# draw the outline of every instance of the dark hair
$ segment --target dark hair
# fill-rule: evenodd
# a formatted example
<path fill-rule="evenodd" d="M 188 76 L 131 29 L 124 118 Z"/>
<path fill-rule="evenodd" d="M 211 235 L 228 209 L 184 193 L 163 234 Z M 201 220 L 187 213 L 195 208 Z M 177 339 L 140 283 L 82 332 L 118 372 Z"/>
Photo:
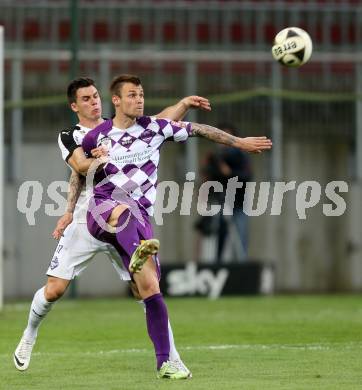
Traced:
<path fill-rule="evenodd" d="M 91 86 L 95 86 L 95 81 L 90 78 L 84 77 L 80 77 L 70 82 L 67 89 L 67 96 L 69 104 L 76 102 L 76 98 L 77 90 L 81 88 L 85 88 Z"/>
<path fill-rule="evenodd" d="M 139 77 L 134 75 L 126 74 L 121 74 L 113 79 L 110 86 L 110 91 L 112 95 L 115 95 L 120 96 L 120 90 L 124 83 L 131 83 L 137 86 L 141 85 L 141 81 Z"/>

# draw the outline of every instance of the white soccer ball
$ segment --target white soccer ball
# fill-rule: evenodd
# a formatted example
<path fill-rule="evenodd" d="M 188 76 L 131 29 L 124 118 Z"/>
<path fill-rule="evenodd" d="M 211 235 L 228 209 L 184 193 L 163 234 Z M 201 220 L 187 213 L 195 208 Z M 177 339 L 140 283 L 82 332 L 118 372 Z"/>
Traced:
<path fill-rule="evenodd" d="M 272 52 L 273 58 L 286 66 L 291 67 L 298 67 L 306 63 L 310 59 L 312 52 L 312 41 L 308 33 L 302 29 L 297 27 L 289 27 L 280 31 L 275 37 Z"/>

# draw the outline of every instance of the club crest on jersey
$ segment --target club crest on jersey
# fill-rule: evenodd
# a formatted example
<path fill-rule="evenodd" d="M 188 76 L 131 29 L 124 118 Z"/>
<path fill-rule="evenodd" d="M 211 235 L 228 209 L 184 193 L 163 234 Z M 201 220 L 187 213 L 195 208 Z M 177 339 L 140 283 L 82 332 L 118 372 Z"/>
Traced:
<path fill-rule="evenodd" d="M 152 139 L 154 135 L 154 132 L 152 130 L 146 129 L 140 136 L 139 138 L 143 141 L 147 143 L 149 143 Z"/>
<path fill-rule="evenodd" d="M 57 257 L 54 257 L 51 261 L 50 265 L 50 269 L 53 270 L 57 267 L 59 266 L 59 261 Z"/>
<path fill-rule="evenodd" d="M 117 142 L 120 144 L 124 147 L 128 149 L 133 143 L 135 139 L 134 137 L 127 133 L 123 135 L 123 137 Z"/>

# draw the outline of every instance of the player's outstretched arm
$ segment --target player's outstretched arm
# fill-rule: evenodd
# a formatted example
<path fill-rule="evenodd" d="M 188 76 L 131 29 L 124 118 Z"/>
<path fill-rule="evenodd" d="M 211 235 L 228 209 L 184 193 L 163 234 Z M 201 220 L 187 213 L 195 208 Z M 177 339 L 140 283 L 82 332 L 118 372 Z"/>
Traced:
<path fill-rule="evenodd" d="M 208 125 L 195 123 L 191 123 L 192 129 L 192 136 L 198 136 L 206 138 L 212 141 L 234 147 L 247 152 L 254 153 L 261 153 L 262 151 L 271 149 L 272 145 L 271 140 L 264 136 L 260 137 L 246 137 L 244 138 L 236 137 L 217 128 Z"/>
<path fill-rule="evenodd" d="M 201 109 L 207 111 L 211 111 L 211 106 L 209 100 L 203 97 L 192 95 L 194 96 L 189 96 L 182 99 L 179 102 L 172 106 L 167 107 L 163 111 L 156 115 L 157 118 L 165 118 L 176 121 L 182 120 L 187 113 L 189 109 L 193 108 L 196 109 Z"/>
<path fill-rule="evenodd" d="M 67 200 L 67 205 L 65 213 L 58 221 L 52 235 L 54 239 L 59 240 L 63 234 L 67 226 L 72 222 L 74 209 L 85 182 L 85 178 L 73 170 L 69 180 L 69 184 Z"/>

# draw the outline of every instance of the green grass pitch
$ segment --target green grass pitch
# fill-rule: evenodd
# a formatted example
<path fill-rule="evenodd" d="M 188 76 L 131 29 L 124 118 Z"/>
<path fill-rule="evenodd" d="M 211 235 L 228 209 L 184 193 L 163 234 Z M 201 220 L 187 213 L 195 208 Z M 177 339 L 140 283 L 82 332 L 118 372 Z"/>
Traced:
<path fill-rule="evenodd" d="M 17 389 L 98 389 L 103 390 L 116 389 L 129 390 L 166 389 L 228 390 L 232 389 L 263 390 L 362 389 L 362 307 L 361 296 L 293 296 L 224 298 L 213 301 L 205 299 L 167 299 L 171 319 L 178 348 L 184 361 L 193 372 L 193 379 L 184 381 L 157 380 L 155 376 L 155 362 L 152 345 L 148 339 L 142 307 L 131 299 L 59 301 L 41 327 L 28 372 L 18 372 L 13 366 L 12 355 L 25 325 L 29 303 L 8 304 L 0 315 L 0 389 L 8 390 Z"/>

